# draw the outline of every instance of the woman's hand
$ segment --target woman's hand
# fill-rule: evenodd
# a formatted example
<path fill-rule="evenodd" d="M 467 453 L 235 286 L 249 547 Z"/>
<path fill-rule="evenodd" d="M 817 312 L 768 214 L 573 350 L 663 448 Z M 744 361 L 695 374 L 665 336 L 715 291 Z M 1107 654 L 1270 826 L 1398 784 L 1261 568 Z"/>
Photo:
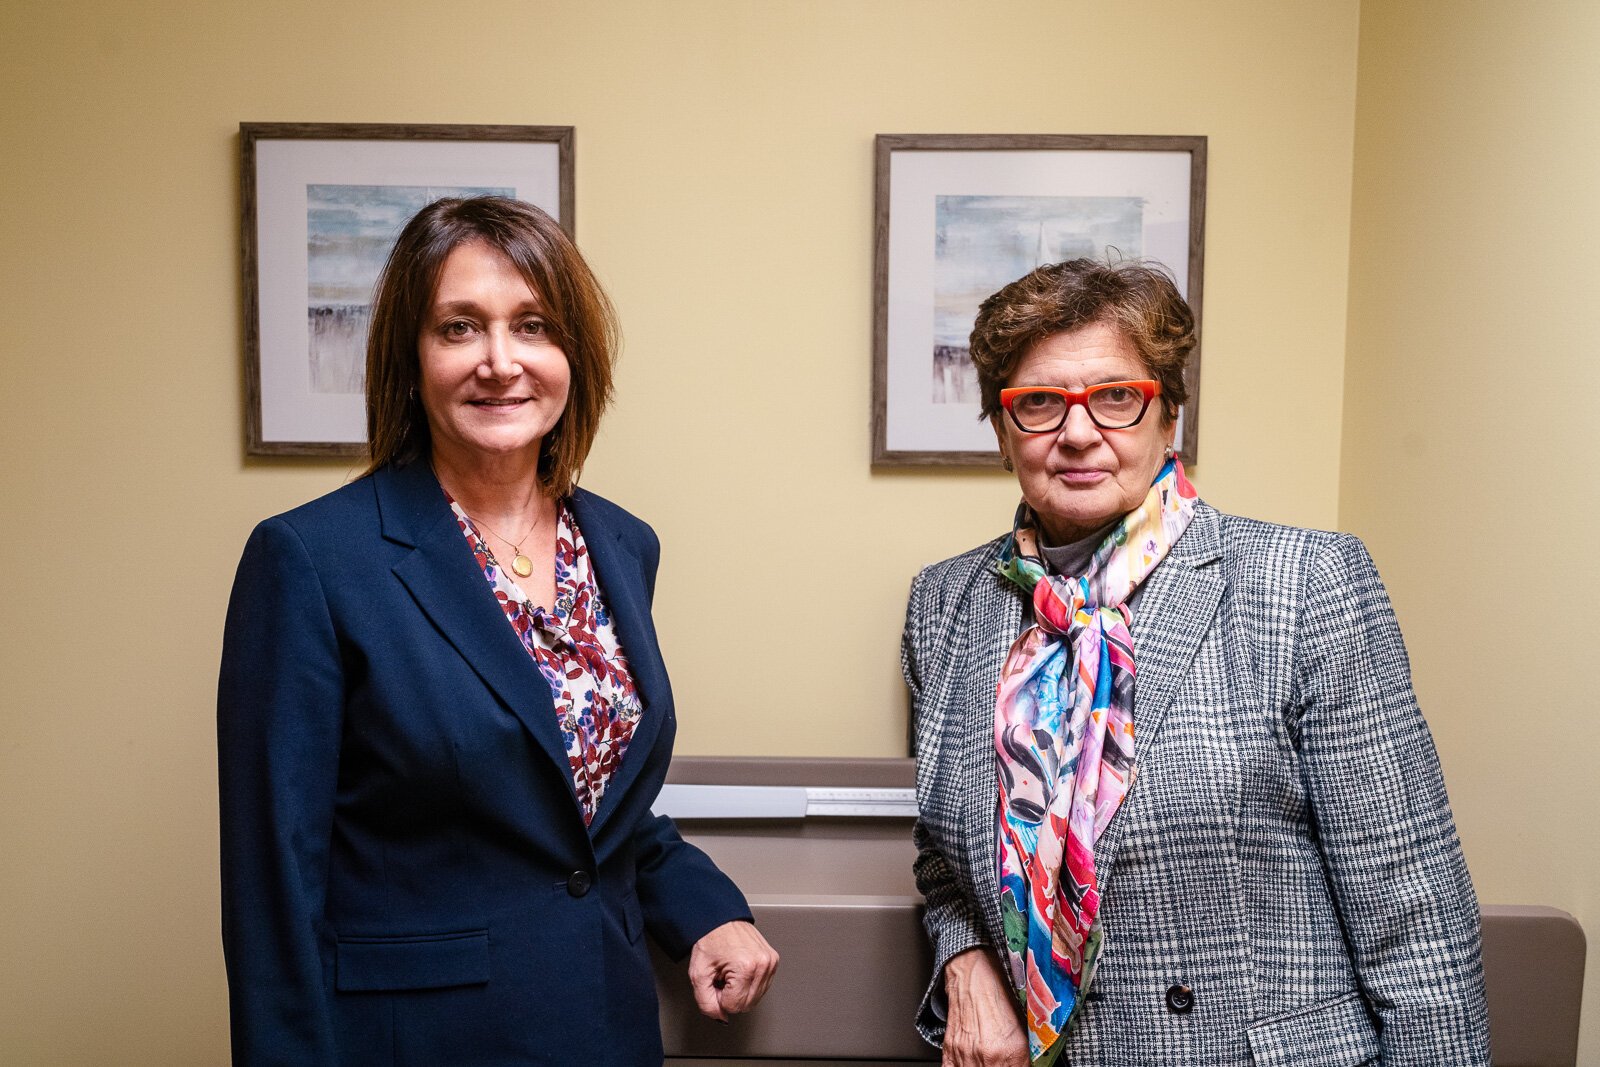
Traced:
<path fill-rule="evenodd" d="M 706 1016 L 725 1023 L 729 1014 L 750 1011 L 763 996 L 778 965 L 779 957 L 752 923 L 744 921 L 732 921 L 713 929 L 694 944 L 690 959 L 688 973 L 698 1008 Z"/>
<path fill-rule="evenodd" d="M 952 956 L 945 965 L 944 977 L 948 1006 L 947 1026 L 943 1042 L 943 1067 L 1029 1067 L 1028 1043 L 1013 995 L 990 952 L 978 946 Z"/>

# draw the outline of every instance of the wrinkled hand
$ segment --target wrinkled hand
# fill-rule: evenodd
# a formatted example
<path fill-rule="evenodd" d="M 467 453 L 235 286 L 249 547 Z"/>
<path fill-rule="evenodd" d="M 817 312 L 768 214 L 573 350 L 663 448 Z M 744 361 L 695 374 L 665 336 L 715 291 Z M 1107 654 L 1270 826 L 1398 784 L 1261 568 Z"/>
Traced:
<path fill-rule="evenodd" d="M 728 1015 L 751 1010 L 765 993 L 778 965 L 779 957 L 752 923 L 745 921 L 732 921 L 713 929 L 694 944 L 687 973 L 701 1014 L 726 1023 Z"/>
<path fill-rule="evenodd" d="M 943 1042 L 943 1067 L 1029 1067 L 1029 1053 L 1027 1039 L 1014 997 L 991 954 L 985 948 L 973 948 L 952 956 L 945 965 L 944 976 L 948 1006 L 947 1026 Z"/>

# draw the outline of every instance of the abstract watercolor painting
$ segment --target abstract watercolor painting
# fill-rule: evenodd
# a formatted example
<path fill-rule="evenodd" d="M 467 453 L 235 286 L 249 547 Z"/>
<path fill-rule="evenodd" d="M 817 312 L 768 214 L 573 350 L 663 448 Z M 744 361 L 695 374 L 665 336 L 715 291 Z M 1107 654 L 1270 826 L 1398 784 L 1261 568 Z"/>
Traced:
<path fill-rule="evenodd" d="M 308 373 L 312 392 L 358 394 L 364 391 L 365 350 L 373 287 L 401 229 L 420 209 L 440 198 L 485 195 L 513 196 L 514 190 L 502 187 L 457 187 L 374 185 L 307 184 L 307 265 Z"/>
<path fill-rule="evenodd" d="M 574 210 L 573 127 L 567 126 L 332 123 L 240 123 L 241 258 L 244 292 L 245 450 L 251 456 L 366 457 L 365 354 L 374 286 L 401 229 L 423 206 L 442 198 L 498 193 L 544 209 L 571 236 Z"/>
<path fill-rule="evenodd" d="M 985 405 L 971 357 L 970 335 L 981 304 L 999 290 L 1042 265 L 1081 258 L 1105 262 L 1137 261 L 1167 273 L 1200 320 L 1203 282 L 1207 140 L 1199 135 L 1026 134 L 880 134 L 875 137 L 871 461 L 874 467 L 939 466 L 1001 467 L 990 408 Z M 1197 411 L 1200 377 L 1198 346 L 1185 371 L 1188 399 L 1177 411 L 1179 451 L 1189 463 L 1197 457 Z"/>
<path fill-rule="evenodd" d="M 1144 198 L 1131 196 L 940 196 L 936 198 L 934 236 L 934 316 L 931 387 L 933 403 L 977 403 L 978 381 L 971 363 L 968 341 L 981 300 L 1041 265 L 1077 258 L 1136 258 L 1142 255 Z"/>

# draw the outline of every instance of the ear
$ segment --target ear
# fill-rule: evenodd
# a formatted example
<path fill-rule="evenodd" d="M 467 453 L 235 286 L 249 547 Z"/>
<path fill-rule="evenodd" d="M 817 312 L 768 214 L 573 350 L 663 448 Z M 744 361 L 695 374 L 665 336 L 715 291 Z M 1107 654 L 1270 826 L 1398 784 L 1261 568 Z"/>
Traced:
<path fill-rule="evenodd" d="M 1004 429 L 1004 425 L 1000 416 L 996 415 L 990 417 L 991 426 L 996 436 L 1002 463 L 1006 470 L 1014 470 L 1014 462 L 1008 451 L 1008 442 Z"/>

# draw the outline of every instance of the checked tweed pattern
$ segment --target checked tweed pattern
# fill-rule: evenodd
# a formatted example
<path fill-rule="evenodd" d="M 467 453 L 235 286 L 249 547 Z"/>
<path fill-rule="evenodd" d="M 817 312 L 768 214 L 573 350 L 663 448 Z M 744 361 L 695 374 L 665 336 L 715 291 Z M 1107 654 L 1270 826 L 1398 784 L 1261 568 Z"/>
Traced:
<path fill-rule="evenodd" d="M 1489 1065 L 1489 1049 L 1476 902 L 1452 819 L 1436 753 L 1411 688 L 1408 661 L 1386 593 L 1365 547 L 1354 537 L 1278 526 L 1224 515 L 1201 503 L 1189 528 L 1143 585 L 1133 628 L 1140 663 L 1135 700 L 1136 776 L 1124 803 L 1096 843 L 1105 943 L 1082 1017 L 1067 1038 L 1065 1063 L 1088 1065 Z M 992 728 L 995 689 L 1005 655 L 1023 625 L 1024 597 L 993 574 L 999 540 L 923 570 L 912 584 L 901 658 L 913 701 L 918 762 L 915 870 L 936 965 L 916 1023 L 935 1045 L 943 1036 L 942 965 L 964 948 L 1005 945 L 995 866 L 998 786 Z M 1192 1011 L 1169 1011 L 1164 992 L 1178 983 L 1193 989 Z"/>

